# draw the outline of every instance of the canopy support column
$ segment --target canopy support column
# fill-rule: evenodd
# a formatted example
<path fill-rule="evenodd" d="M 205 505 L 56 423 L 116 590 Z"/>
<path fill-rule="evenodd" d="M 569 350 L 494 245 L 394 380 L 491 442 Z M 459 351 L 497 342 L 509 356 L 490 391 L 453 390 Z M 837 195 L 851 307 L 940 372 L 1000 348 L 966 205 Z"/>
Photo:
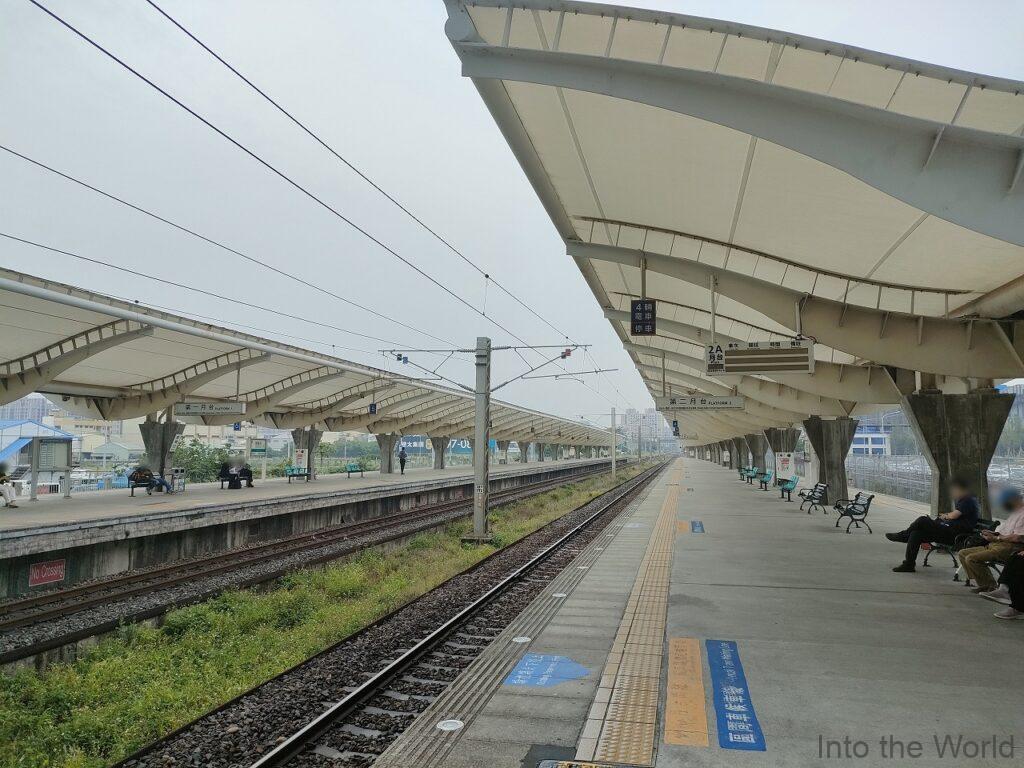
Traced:
<path fill-rule="evenodd" d="M 950 512 L 951 503 L 947 488 L 949 481 L 956 476 L 968 481 L 986 512 L 989 505 L 987 471 L 1015 397 L 988 388 L 965 394 L 943 394 L 937 391 L 921 391 L 903 396 L 903 409 L 932 470 L 931 508 L 933 513 Z"/>
<path fill-rule="evenodd" d="M 833 501 L 849 497 L 845 461 L 854 437 L 858 421 L 851 418 L 842 418 L 825 420 L 813 415 L 802 423 L 818 461 L 818 475 L 817 482 L 823 482 L 828 484 L 827 499 Z"/>

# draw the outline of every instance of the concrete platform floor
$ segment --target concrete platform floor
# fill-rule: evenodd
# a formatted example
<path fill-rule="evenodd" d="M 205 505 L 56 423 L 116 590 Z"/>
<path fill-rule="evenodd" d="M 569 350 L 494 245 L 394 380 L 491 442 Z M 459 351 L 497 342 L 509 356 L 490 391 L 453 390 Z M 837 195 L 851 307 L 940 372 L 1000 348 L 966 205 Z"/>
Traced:
<path fill-rule="evenodd" d="M 42 494 L 34 503 L 25 496 L 18 499 L 16 509 L 0 508 L 0 539 L 6 531 L 152 514 L 195 510 L 227 503 L 279 500 L 311 494 L 323 494 L 395 487 L 405 485 L 472 480 L 472 466 L 458 466 L 439 470 L 420 468 L 407 468 L 405 475 L 366 471 L 364 478 L 355 473 L 351 478 L 344 474 L 322 475 L 307 483 L 304 479 L 269 478 L 265 481 L 255 479 L 255 488 L 230 491 L 220 488 L 220 482 L 189 484 L 183 493 L 168 496 L 159 492 L 149 496 L 141 489 L 137 489 L 133 498 L 127 489 L 76 493 L 69 500 L 58 494 Z M 563 465 L 585 463 L 588 459 L 569 460 L 491 465 L 492 474 L 529 471 L 533 472 Z"/>
<path fill-rule="evenodd" d="M 679 768 L 683 766 L 819 766 L 838 762 L 861 766 L 996 766 L 1024 758 L 1024 621 L 1004 622 L 991 617 L 1000 608 L 953 581 L 951 561 L 936 556 L 933 566 L 908 575 L 890 571 L 902 558 L 902 546 L 886 541 L 883 533 L 901 528 L 926 508 L 911 502 L 880 497 L 868 517 L 875 532 L 836 529 L 834 515 L 811 514 L 738 480 L 735 472 L 698 460 L 680 459 L 614 529 L 598 551 L 579 556 L 589 566 L 577 583 L 553 583 L 524 618 L 530 629 L 514 624 L 465 675 L 422 715 L 408 736 L 418 740 L 416 766 L 519 768 L 546 759 Z M 764 751 L 727 748 L 730 721 L 741 739 L 750 731 L 754 715 L 763 734 Z M 413 754 L 404 736 L 385 756 L 385 767 Z M 444 717 L 465 721 L 463 729 L 442 735 L 433 725 Z M 660 631 L 660 655 L 652 657 L 645 638 Z M 556 589 L 567 594 L 543 621 Z M 665 555 L 665 515 L 675 524 Z M 947 736 L 963 751 L 940 750 Z M 662 559 L 672 564 L 669 577 L 662 579 Z M 530 636 L 528 643 L 511 643 L 516 633 Z M 465 696 L 464 684 L 476 688 L 476 697 Z M 656 702 L 654 728 L 647 707 Z"/>

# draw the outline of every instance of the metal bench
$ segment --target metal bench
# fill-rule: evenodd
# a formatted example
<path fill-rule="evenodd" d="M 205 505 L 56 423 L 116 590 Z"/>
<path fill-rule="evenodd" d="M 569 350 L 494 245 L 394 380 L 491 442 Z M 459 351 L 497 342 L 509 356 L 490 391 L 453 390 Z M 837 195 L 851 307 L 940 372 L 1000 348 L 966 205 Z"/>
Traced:
<path fill-rule="evenodd" d="M 759 485 L 761 490 L 767 491 L 768 487 L 772 480 L 773 476 L 773 471 L 767 471 L 758 475 L 758 479 Z"/>
<path fill-rule="evenodd" d="M 869 511 L 874 495 L 858 492 L 853 500 L 842 499 L 833 506 L 839 514 L 836 524 L 837 529 L 843 518 L 850 518 L 845 533 L 850 533 L 851 526 L 859 528 L 863 526 L 867 528 L 870 533 L 874 533 L 865 519 Z"/>
<path fill-rule="evenodd" d="M 798 476 L 795 475 L 787 480 L 782 481 L 779 485 L 780 493 L 780 498 L 783 498 L 790 502 L 792 501 L 791 495 L 798 485 L 799 480 Z"/>
<path fill-rule="evenodd" d="M 287 478 L 288 484 L 290 484 L 293 478 L 304 477 L 308 483 L 310 479 L 310 472 L 307 470 L 294 467 L 285 467 L 285 474 Z"/>
<path fill-rule="evenodd" d="M 812 488 L 801 490 L 798 495 L 802 500 L 800 506 L 800 510 L 804 509 L 805 504 L 810 504 L 807 508 L 807 513 L 810 514 L 813 509 L 817 507 L 825 514 L 827 514 L 824 504 L 827 503 L 827 484 L 819 482 L 815 484 Z"/>
<path fill-rule="evenodd" d="M 960 582 L 960 574 L 963 569 L 956 554 L 961 550 L 973 546 L 981 546 L 975 542 L 982 530 L 995 531 L 1001 522 L 997 520 L 990 520 L 980 519 L 973 532 L 958 535 L 954 540 L 954 544 L 948 544 L 936 542 L 929 542 L 922 544 L 922 548 L 926 552 L 921 566 L 931 567 L 929 561 L 930 555 L 934 552 L 940 552 L 949 555 L 954 565 L 953 581 Z M 1001 564 L 990 564 L 990 568 L 1001 572 Z M 970 579 L 965 581 L 970 587 Z"/>
<path fill-rule="evenodd" d="M 359 472 L 360 476 L 364 478 L 364 468 L 360 465 L 356 463 L 348 463 L 346 466 L 347 475 L 350 479 L 353 472 Z"/>

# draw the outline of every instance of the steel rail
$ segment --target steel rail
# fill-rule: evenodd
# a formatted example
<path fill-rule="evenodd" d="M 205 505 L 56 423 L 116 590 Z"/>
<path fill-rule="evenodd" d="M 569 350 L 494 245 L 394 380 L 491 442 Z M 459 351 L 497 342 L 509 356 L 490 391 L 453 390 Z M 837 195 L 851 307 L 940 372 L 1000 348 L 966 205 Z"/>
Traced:
<path fill-rule="evenodd" d="M 621 491 L 592 514 L 438 627 L 340 700 L 250 765 L 249 768 L 279 768 L 304 751 L 310 742 L 342 718 L 370 699 L 381 687 L 429 652 L 467 619 L 482 609 L 605 513 L 624 498 L 640 490 L 667 466 L 662 462 L 613 490 Z"/>

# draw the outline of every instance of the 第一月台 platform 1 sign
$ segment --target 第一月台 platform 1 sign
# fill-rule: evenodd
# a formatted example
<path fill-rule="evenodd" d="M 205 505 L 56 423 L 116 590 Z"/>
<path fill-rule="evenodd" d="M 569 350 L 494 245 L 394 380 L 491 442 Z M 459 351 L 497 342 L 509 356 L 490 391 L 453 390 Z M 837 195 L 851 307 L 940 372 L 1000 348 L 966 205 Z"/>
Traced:
<path fill-rule="evenodd" d="M 742 409 L 745 404 L 745 398 L 741 396 L 720 396 L 700 395 L 696 396 L 687 395 L 683 396 L 671 396 L 655 397 L 656 408 L 661 411 L 673 411 L 729 410 Z"/>

